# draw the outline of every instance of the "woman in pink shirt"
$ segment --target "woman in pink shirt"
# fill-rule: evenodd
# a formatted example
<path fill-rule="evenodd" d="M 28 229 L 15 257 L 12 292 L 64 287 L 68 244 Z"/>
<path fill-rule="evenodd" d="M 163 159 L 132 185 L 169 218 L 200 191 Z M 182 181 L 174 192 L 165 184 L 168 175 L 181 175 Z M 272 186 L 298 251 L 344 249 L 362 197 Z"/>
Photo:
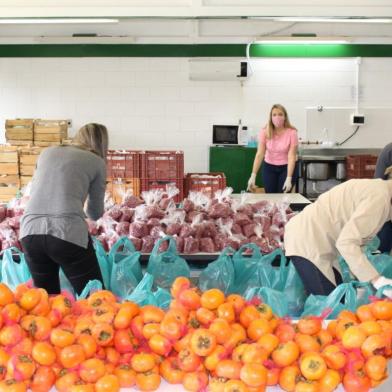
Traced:
<path fill-rule="evenodd" d="M 285 108 L 279 104 L 274 104 L 271 109 L 268 124 L 260 131 L 258 147 L 254 162 L 251 176 L 248 182 L 248 190 L 255 186 L 256 176 L 260 168 L 262 161 L 262 177 L 265 190 L 266 193 L 275 193 L 290 192 L 298 177 L 298 170 L 296 166 L 296 161 L 298 141 L 297 130 L 291 125 Z"/>

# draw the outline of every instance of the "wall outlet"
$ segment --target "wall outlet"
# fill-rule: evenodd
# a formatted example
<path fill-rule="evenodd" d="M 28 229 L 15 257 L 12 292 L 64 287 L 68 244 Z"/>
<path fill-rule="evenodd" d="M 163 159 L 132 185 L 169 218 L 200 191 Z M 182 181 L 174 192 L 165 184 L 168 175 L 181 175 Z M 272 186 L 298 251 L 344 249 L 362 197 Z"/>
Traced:
<path fill-rule="evenodd" d="M 352 114 L 351 117 L 351 125 L 364 125 L 365 123 L 365 116 L 361 114 Z"/>
<path fill-rule="evenodd" d="M 67 121 L 68 128 L 72 128 L 72 121 L 73 120 L 69 119 Z"/>

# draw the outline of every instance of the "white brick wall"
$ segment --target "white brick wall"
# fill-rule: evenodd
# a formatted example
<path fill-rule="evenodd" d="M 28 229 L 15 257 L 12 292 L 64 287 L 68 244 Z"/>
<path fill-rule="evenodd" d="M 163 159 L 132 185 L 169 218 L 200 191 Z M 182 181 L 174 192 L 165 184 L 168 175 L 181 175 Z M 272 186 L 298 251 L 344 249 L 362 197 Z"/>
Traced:
<path fill-rule="evenodd" d="M 19 117 L 68 118 L 73 120 L 72 134 L 84 123 L 92 121 L 105 123 L 110 131 L 111 147 L 163 149 L 183 149 L 185 153 L 185 171 L 208 171 L 208 147 L 212 140 L 212 123 L 237 123 L 239 118 L 255 132 L 266 122 L 269 109 L 273 103 L 281 103 L 287 107 L 292 122 L 298 129 L 301 136 L 306 137 L 306 116 L 305 107 L 318 105 L 329 106 L 354 106 L 353 89 L 355 78 L 354 59 L 252 59 L 253 75 L 241 85 L 236 81 L 190 81 L 188 77 L 188 58 L 1 58 L 0 63 L 0 123 L 4 124 L 5 119 Z M 390 78 L 392 59 L 380 58 L 367 58 L 362 61 L 360 74 L 361 94 L 361 104 L 368 106 L 392 106 L 392 82 Z M 356 139 L 346 146 L 359 147 L 369 144 L 380 147 L 392 140 L 388 122 L 384 128 L 375 133 L 369 127 Z M 344 129 L 350 124 L 338 124 Z M 4 142 L 4 132 L 1 136 Z"/>

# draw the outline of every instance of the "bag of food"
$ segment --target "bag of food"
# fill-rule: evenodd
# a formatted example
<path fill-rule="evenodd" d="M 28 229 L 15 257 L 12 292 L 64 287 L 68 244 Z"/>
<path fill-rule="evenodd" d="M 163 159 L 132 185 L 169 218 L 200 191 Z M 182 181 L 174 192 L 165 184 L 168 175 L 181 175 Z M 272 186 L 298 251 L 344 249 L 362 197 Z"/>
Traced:
<path fill-rule="evenodd" d="M 110 286 L 110 282 L 111 270 L 112 266 L 108 259 L 108 256 L 102 244 L 98 239 L 94 237 L 93 239 L 93 243 L 95 250 L 98 262 L 100 267 L 101 273 L 103 279 L 104 287 L 108 289 Z"/>
<path fill-rule="evenodd" d="M 217 288 L 227 294 L 234 284 L 234 267 L 232 259 L 230 255 L 234 253 L 233 249 L 227 246 L 221 253 L 217 260 L 208 264 L 208 265 L 201 273 L 199 277 L 199 287 L 203 292 L 212 288 Z"/>
<path fill-rule="evenodd" d="M 27 264 L 23 253 L 19 249 L 15 247 L 11 247 L 2 252 L 3 254 L 1 268 L 1 273 L 2 283 L 6 284 L 10 289 L 14 290 L 18 285 L 26 282 L 32 278 L 30 271 Z"/>
<path fill-rule="evenodd" d="M 190 269 L 186 261 L 178 255 L 175 240 L 169 236 L 165 236 L 156 242 L 149 259 L 147 270 L 154 278 L 154 281 L 157 286 L 162 288 L 169 289 L 175 279 L 179 276 L 183 276 L 190 277 Z M 169 246 L 166 251 L 158 252 L 163 241 L 169 241 Z"/>
<path fill-rule="evenodd" d="M 290 316 L 289 308 L 286 294 L 280 291 L 275 290 L 267 287 L 263 287 L 259 288 L 251 288 L 246 291 L 244 296 L 246 300 L 252 303 L 257 299 L 262 303 L 268 304 L 271 308 L 274 314 L 280 317 Z"/>

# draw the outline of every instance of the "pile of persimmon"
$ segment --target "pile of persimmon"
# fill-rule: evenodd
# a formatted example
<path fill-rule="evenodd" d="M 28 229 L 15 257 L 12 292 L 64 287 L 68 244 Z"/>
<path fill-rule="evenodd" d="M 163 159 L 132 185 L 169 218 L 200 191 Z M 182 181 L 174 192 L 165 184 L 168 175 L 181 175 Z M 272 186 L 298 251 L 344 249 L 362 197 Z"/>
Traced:
<path fill-rule="evenodd" d="M 224 295 L 219 289 L 211 289 L 203 293 L 191 286 L 189 279 L 181 277 L 176 279 L 171 289 L 172 299 L 169 309 L 165 311 L 153 305 L 141 306 L 131 302 L 119 303 L 111 292 L 103 290 L 92 293 L 87 299 L 75 301 L 71 296 L 63 294 L 50 297 L 44 290 L 21 285 L 13 292 L 0 283 L 0 391 L 15 392 L 31 390 L 35 392 L 48 392 L 52 387 L 61 392 L 114 392 L 131 386 L 144 391 L 153 391 L 159 388 L 162 379 L 171 384 L 182 384 L 187 391 L 235 392 L 258 392 L 275 385 L 288 392 L 330 392 L 342 384 L 347 391 L 364 392 L 387 379 L 387 361 L 392 355 L 392 301 L 382 299 L 359 307 L 356 312 L 342 311 L 337 318 L 326 325 L 318 317 L 307 317 L 294 322 L 288 319 L 275 317 L 269 306 L 257 300 L 247 302 L 239 295 Z"/>

